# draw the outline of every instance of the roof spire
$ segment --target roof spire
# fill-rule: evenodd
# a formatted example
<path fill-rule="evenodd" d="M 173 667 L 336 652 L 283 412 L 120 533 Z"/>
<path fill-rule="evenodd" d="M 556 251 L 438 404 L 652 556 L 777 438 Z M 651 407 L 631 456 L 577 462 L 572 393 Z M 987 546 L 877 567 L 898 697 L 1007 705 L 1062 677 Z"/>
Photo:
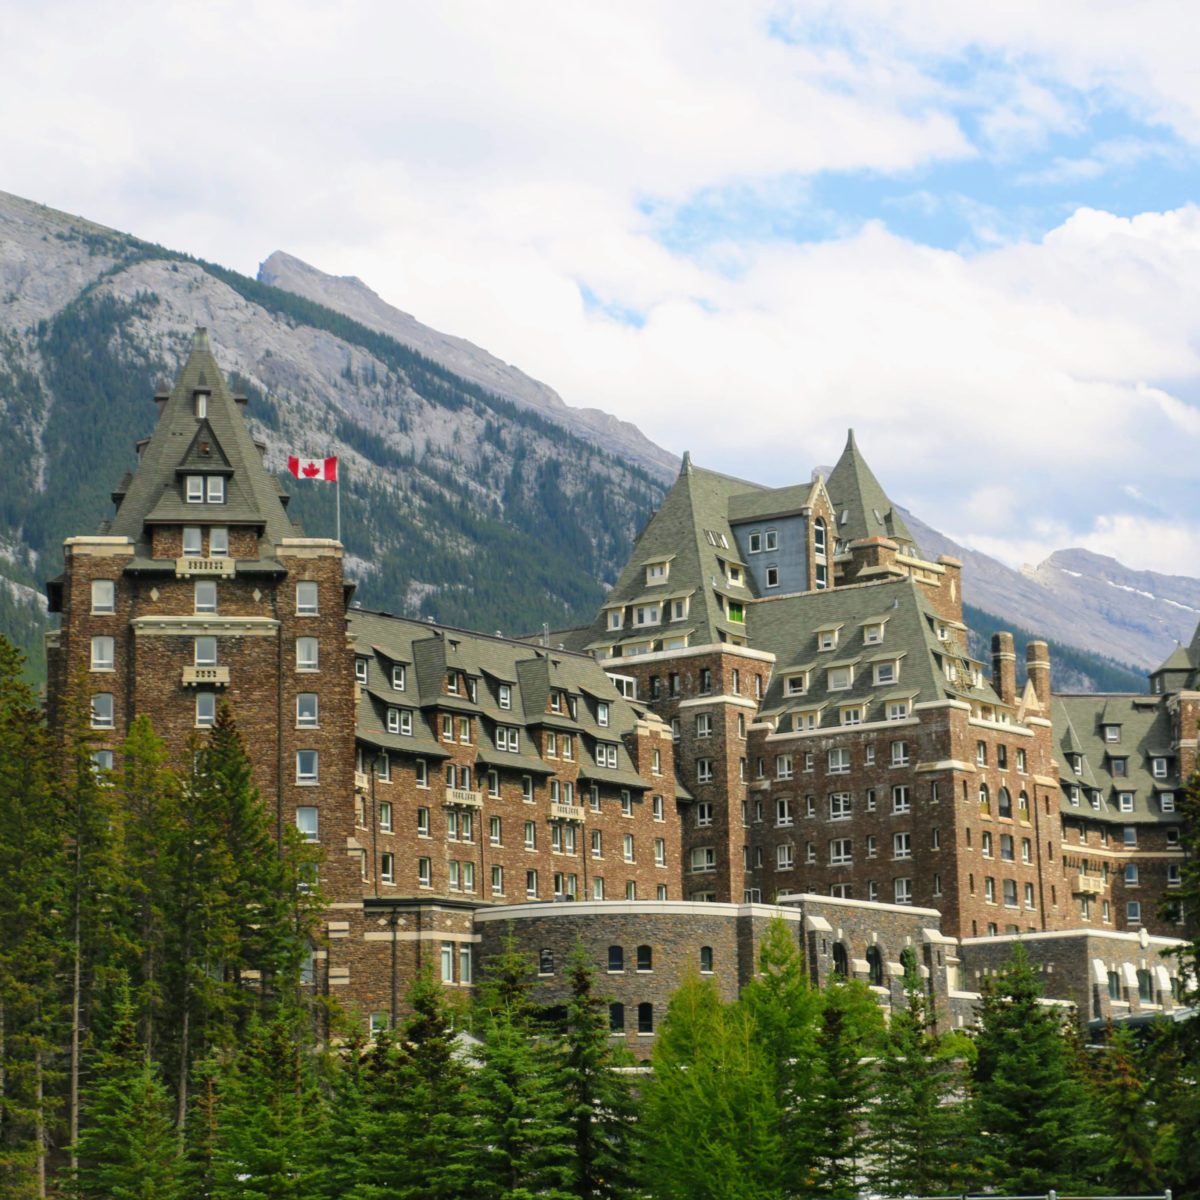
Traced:
<path fill-rule="evenodd" d="M 192 341 L 192 350 L 210 350 L 207 328 L 203 326 L 197 326 L 193 334 Z"/>
<path fill-rule="evenodd" d="M 857 447 L 853 428 L 849 428 L 848 433 L 847 440 L 844 452 L 854 451 L 857 452 Z"/>
<path fill-rule="evenodd" d="M 691 462 L 690 451 L 685 450 L 682 455 L 680 475 L 691 474 L 692 466 Z"/>

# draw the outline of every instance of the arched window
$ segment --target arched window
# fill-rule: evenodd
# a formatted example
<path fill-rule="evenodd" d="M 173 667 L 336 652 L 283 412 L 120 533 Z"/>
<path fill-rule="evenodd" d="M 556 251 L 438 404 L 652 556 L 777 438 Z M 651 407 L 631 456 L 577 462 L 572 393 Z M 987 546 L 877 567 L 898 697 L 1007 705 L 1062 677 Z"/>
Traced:
<path fill-rule="evenodd" d="M 709 946 L 702 946 L 700 949 L 700 971 L 703 973 L 712 973 L 714 969 L 714 957 L 713 948 Z"/>
<path fill-rule="evenodd" d="M 835 975 L 845 978 L 849 975 L 849 965 L 847 952 L 845 947 L 841 942 L 834 943 L 832 951 L 833 969 Z"/>
<path fill-rule="evenodd" d="M 1139 1001 L 1142 1003 L 1149 1003 L 1153 1002 L 1153 985 L 1152 976 L 1149 970 L 1145 969 L 1139 969 L 1137 973 Z"/>
<path fill-rule="evenodd" d="M 990 813 L 991 809 L 990 793 L 987 784 L 981 782 L 979 786 L 979 804 L 981 812 Z"/>
<path fill-rule="evenodd" d="M 624 1031 L 625 1025 L 625 1016 L 624 1005 L 619 1002 L 612 1002 L 609 1006 L 609 1015 L 610 1031 L 614 1033 L 620 1033 Z"/>
<path fill-rule="evenodd" d="M 649 1002 L 643 1002 L 638 1005 L 638 1034 L 645 1034 L 653 1033 L 654 1028 L 653 1013 L 653 1004 Z"/>
<path fill-rule="evenodd" d="M 608 949 L 608 972 L 622 972 L 624 969 L 624 961 L 623 948 L 619 945 L 610 945 Z"/>
<path fill-rule="evenodd" d="M 997 799 L 998 805 L 998 816 L 1003 817 L 1011 818 L 1013 814 L 1011 796 L 1007 788 L 1001 787 L 999 790 Z"/>
<path fill-rule="evenodd" d="M 826 554 L 826 524 L 822 518 L 818 518 L 814 521 L 813 532 L 813 539 L 814 553 L 820 555 Z"/>
<path fill-rule="evenodd" d="M 653 961 L 652 948 L 648 945 L 642 945 L 637 946 L 637 970 L 641 972 L 650 972 L 653 968 Z"/>
<path fill-rule="evenodd" d="M 1019 813 L 1022 819 L 1028 819 L 1029 807 L 1029 801 L 1027 792 L 1023 790 L 1019 793 L 1018 802 Z"/>
<path fill-rule="evenodd" d="M 880 987 L 884 985 L 884 963 L 883 956 L 877 945 L 872 945 L 867 948 L 866 959 L 868 966 L 869 983 L 873 986 Z"/>

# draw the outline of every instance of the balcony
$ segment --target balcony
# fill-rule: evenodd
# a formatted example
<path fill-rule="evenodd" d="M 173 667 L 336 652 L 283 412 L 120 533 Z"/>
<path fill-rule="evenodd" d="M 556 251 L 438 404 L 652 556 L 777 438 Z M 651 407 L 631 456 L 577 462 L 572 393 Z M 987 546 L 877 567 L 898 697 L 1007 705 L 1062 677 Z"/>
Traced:
<path fill-rule="evenodd" d="M 483 808 L 482 793 L 464 789 L 447 787 L 445 804 L 453 806 L 479 808 Z"/>
<path fill-rule="evenodd" d="M 1073 890 L 1075 894 L 1088 895 L 1101 895 L 1104 890 L 1104 881 L 1102 877 L 1085 875 L 1077 875 Z"/>
<path fill-rule="evenodd" d="M 228 686 L 230 679 L 230 668 L 226 665 L 209 665 L 207 666 L 185 666 L 182 671 L 182 685 L 186 687 L 192 686 L 221 687 Z"/>
<path fill-rule="evenodd" d="M 550 809 L 551 819 L 583 822 L 585 810 L 583 806 L 551 802 Z"/>
<path fill-rule="evenodd" d="M 177 578 L 208 577 L 221 577 L 232 578 L 235 573 L 234 559 L 228 556 L 205 557 L 201 556 L 183 556 L 176 559 L 175 573 Z"/>
<path fill-rule="evenodd" d="M 355 771 L 354 778 L 355 791 L 361 794 L 365 794 L 369 789 L 369 777 L 367 773 L 362 771 Z"/>

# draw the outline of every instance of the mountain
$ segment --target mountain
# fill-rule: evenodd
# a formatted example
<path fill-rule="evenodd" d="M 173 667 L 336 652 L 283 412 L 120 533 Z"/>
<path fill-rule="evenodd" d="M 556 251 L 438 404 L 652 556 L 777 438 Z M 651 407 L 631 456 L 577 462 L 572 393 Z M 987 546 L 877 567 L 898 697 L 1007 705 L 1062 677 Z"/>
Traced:
<path fill-rule="evenodd" d="M 153 392 L 176 373 L 196 325 L 206 325 L 221 365 L 250 400 L 247 415 L 272 467 L 281 470 L 288 452 L 340 455 L 343 465 L 342 514 L 349 569 L 363 603 L 471 627 L 516 633 L 589 621 L 626 559 L 633 536 L 660 502 L 678 461 L 630 425 L 596 410 L 571 408 L 551 389 L 463 339 L 440 333 L 386 303 L 358 279 L 332 277 L 281 251 L 267 257 L 256 279 L 0 192 L 0 451 L 8 468 L 0 476 L 0 628 L 30 652 L 37 677 L 46 620 L 40 584 L 59 570 L 62 537 L 94 530 L 110 508 L 109 493 L 133 461 L 133 443 L 155 423 Z M 1081 550 L 1059 551 L 1035 570 L 1020 572 L 955 543 L 907 512 L 909 529 L 926 554 L 952 553 L 964 561 L 965 598 L 981 636 L 998 627 L 1052 640 L 1058 687 L 1139 689 L 1144 671 L 1190 638 L 1200 612 L 1200 580 L 1143 573 Z M 333 490 L 284 478 L 294 496 L 291 510 L 315 535 L 334 532 Z"/>
<path fill-rule="evenodd" d="M 303 297 L 341 313 L 406 345 L 461 377 L 522 408 L 531 409 L 582 438 L 624 456 L 664 482 L 671 481 L 679 470 L 679 458 L 651 442 L 633 425 L 597 409 L 569 407 L 554 390 L 466 340 L 434 330 L 387 303 L 357 277 L 335 277 L 325 273 L 284 252 L 276 251 L 259 266 L 259 281 Z"/>
<path fill-rule="evenodd" d="M 1057 642 L 1144 670 L 1159 666 L 1177 645 L 1189 643 L 1200 619 L 1200 579 L 1129 569 L 1114 559 L 1080 549 L 1059 550 L 1037 566 L 1017 571 L 982 553 L 963 547 L 906 511 L 911 531 L 924 552 L 932 556 L 947 554 L 962 558 L 964 601 L 975 608 Z"/>
<path fill-rule="evenodd" d="M 0 192 L 0 445 L 7 467 L 0 480 L 0 624 L 37 654 L 44 617 L 37 598 L 40 581 L 58 572 L 64 535 L 95 531 L 111 507 L 109 493 L 134 461 L 134 443 L 155 424 L 155 388 L 175 375 L 197 325 L 206 326 L 222 369 L 249 398 L 247 416 L 272 468 L 280 471 L 288 453 L 337 454 L 343 463 L 342 533 L 362 603 L 479 628 L 519 632 L 591 617 L 627 554 L 634 534 L 661 498 L 673 461 L 630 426 L 564 405 L 552 392 L 466 343 L 445 338 L 407 318 L 411 345 L 382 330 L 393 315 L 362 286 L 342 281 L 341 293 L 355 298 L 349 315 L 295 293 Z M 288 479 L 293 513 L 313 535 L 334 533 L 335 489 Z M 413 347 L 416 343 L 453 359 L 471 379 Z M 293 283 L 303 265 L 276 255 L 271 262 L 288 265 Z"/>

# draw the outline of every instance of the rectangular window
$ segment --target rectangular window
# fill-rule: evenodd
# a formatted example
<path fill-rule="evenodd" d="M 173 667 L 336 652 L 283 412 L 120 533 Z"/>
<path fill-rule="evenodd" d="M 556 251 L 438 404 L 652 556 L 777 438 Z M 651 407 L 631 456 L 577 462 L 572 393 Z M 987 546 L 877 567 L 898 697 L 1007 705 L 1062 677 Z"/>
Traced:
<path fill-rule="evenodd" d="M 318 816 L 318 809 L 314 806 L 299 806 L 296 811 L 296 825 L 303 837 L 309 840 L 318 840 L 319 833 Z"/>
<path fill-rule="evenodd" d="M 380 878 L 382 883 L 390 884 L 394 882 L 394 854 L 390 852 L 382 852 L 381 857 Z"/>
<path fill-rule="evenodd" d="M 318 780 L 318 752 L 314 750 L 298 750 L 296 754 L 296 780 L 298 784 L 316 784 Z"/>
<path fill-rule="evenodd" d="M 852 816 L 852 793 L 839 792 L 829 794 L 829 815 L 831 820 L 849 820 Z"/>
<path fill-rule="evenodd" d="M 216 694 L 211 692 L 198 692 L 196 696 L 196 704 L 195 723 L 197 727 L 211 727 L 215 724 L 216 710 Z"/>
<path fill-rule="evenodd" d="M 894 902 L 897 904 L 908 905 L 912 903 L 912 883 L 911 879 L 905 878 L 899 878 L 894 881 Z"/>
<path fill-rule="evenodd" d="M 202 527 L 186 526 L 183 529 L 183 543 L 182 547 L 184 555 L 197 556 L 202 555 Z"/>
<path fill-rule="evenodd" d="M 659 838 L 655 838 L 654 843 L 655 866 L 664 867 L 666 864 L 666 847 L 665 839 Z"/>
<path fill-rule="evenodd" d="M 319 613 L 318 602 L 318 586 L 316 582 L 310 581 L 299 581 L 296 585 L 296 611 L 298 615 L 315 615 Z"/>
<path fill-rule="evenodd" d="M 707 738 L 711 736 L 712 730 L 712 719 L 710 714 L 704 713 L 696 715 L 695 722 L 695 736 L 698 738 Z"/>
<path fill-rule="evenodd" d="M 828 774 L 841 774 L 848 773 L 850 769 L 850 749 L 842 747 L 828 750 L 827 766 Z"/>
<path fill-rule="evenodd" d="M 621 794 L 621 807 L 622 817 L 633 817 L 633 805 L 631 792 L 626 789 L 622 789 Z"/>
<path fill-rule="evenodd" d="M 626 833 L 623 837 L 623 858 L 625 862 L 634 862 L 634 836 Z"/>
<path fill-rule="evenodd" d="M 779 754 L 776 759 L 776 778 L 782 780 L 793 778 L 794 771 L 793 758 L 791 754 Z"/>
<path fill-rule="evenodd" d="M 91 613 L 96 614 L 112 614 L 115 610 L 115 584 L 113 580 L 99 579 L 91 581 Z"/>
<path fill-rule="evenodd" d="M 489 770 L 487 775 L 488 793 L 491 798 L 498 798 L 500 795 L 500 784 L 498 771 L 493 770 Z"/>
<path fill-rule="evenodd" d="M 777 845 L 777 870 L 792 870 L 794 867 L 794 847 L 789 844 Z"/>
<path fill-rule="evenodd" d="M 911 843 L 911 834 L 908 832 L 900 832 L 893 835 L 893 859 L 906 859 L 911 858 L 912 854 Z"/>
<path fill-rule="evenodd" d="M 427 857 L 422 857 L 418 859 L 418 882 L 420 887 L 432 887 L 432 860 Z"/>
<path fill-rule="evenodd" d="M 206 666 L 217 665 L 217 639 L 212 636 L 202 636 L 194 638 L 194 662 L 196 666 Z"/>
<path fill-rule="evenodd" d="M 696 760 L 696 777 L 698 783 L 710 783 L 713 779 L 713 771 L 712 760 L 707 758 L 700 758 Z"/>
<path fill-rule="evenodd" d="M 114 669 L 115 640 L 110 636 L 98 636 L 91 639 L 91 670 L 96 671 L 110 671 Z"/>
<path fill-rule="evenodd" d="M 909 789 L 907 785 L 897 785 L 892 788 L 893 813 L 909 812 L 910 808 Z"/>
<path fill-rule="evenodd" d="M 536 848 L 536 824 L 532 821 L 526 821 L 524 824 L 524 848 L 528 850 L 532 850 Z"/>
<path fill-rule="evenodd" d="M 892 767 L 909 765 L 909 752 L 907 742 L 903 741 L 891 742 L 891 763 Z"/>
<path fill-rule="evenodd" d="M 212 526 L 209 530 L 209 552 L 211 556 L 225 557 L 229 554 L 228 527 Z"/>
<path fill-rule="evenodd" d="M 502 843 L 502 821 L 501 817 L 497 815 L 489 816 L 489 844 L 493 846 L 500 846 Z"/>
<path fill-rule="evenodd" d="M 188 475 L 186 479 L 186 502 L 190 504 L 199 504 L 204 502 L 204 477 L 200 475 Z"/>
<path fill-rule="evenodd" d="M 538 874 L 536 869 L 530 869 L 526 871 L 526 894 L 527 898 L 536 899 L 538 895 Z"/>
<path fill-rule="evenodd" d="M 206 498 L 208 503 L 217 504 L 225 503 L 225 481 L 223 476 L 214 476 L 207 476 L 207 493 Z"/>
<path fill-rule="evenodd" d="M 216 582 L 211 580 L 199 580 L 194 582 L 194 612 L 199 613 L 214 613 L 218 611 L 217 588 Z"/>
<path fill-rule="evenodd" d="M 830 865 L 846 865 L 852 863 L 852 840 L 848 838 L 832 839 L 829 844 L 830 850 Z"/>
<path fill-rule="evenodd" d="M 777 799 L 776 804 L 776 827 L 787 827 L 793 825 L 793 816 L 790 798 L 782 797 Z"/>
<path fill-rule="evenodd" d="M 296 641 L 296 666 L 298 671 L 306 671 L 310 672 L 319 670 L 319 646 L 318 639 L 314 637 L 298 637 Z"/>

